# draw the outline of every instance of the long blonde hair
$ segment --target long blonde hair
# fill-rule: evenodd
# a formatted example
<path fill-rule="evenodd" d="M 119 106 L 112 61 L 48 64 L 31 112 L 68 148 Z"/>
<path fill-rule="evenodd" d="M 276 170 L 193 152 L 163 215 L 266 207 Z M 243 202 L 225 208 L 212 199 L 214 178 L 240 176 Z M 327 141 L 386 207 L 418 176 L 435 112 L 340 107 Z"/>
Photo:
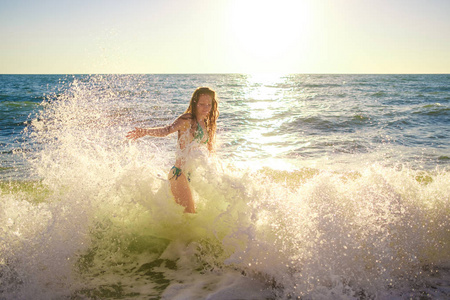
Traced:
<path fill-rule="evenodd" d="M 216 122 L 219 115 L 218 105 L 218 101 L 216 97 L 216 92 L 208 87 L 198 87 L 192 95 L 189 106 L 185 112 L 191 114 L 194 119 L 197 119 L 197 104 L 199 100 L 200 95 L 209 95 L 212 99 L 212 107 L 210 112 L 205 122 L 206 127 L 208 136 L 208 147 L 209 151 L 213 152 L 215 147 L 216 127 Z"/>

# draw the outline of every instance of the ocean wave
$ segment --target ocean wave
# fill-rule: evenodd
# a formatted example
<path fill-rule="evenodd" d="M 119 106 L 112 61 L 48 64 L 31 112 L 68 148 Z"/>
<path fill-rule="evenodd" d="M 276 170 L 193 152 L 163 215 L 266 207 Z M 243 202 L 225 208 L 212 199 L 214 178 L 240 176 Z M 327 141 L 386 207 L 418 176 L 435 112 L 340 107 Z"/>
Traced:
<path fill-rule="evenodd" d="M 361 127 L 371 126 L 376 123 L 371 116 L 363 114 L 354 114 L 353 116 L 337 117 L 333 118 L 328 116 L 316 116 L 296 117 L 295 120 L 285 122 L 281 127 L 281 131 L 285 131 L 289 132 L 298 131 L 299 129 L 306 130 L 307 127 L 311 131 L 321 131 L 325 133 L 336 132 L 353 132 L 357 130 Z"/>
<path fill-rule="evenodd" d="M 236 169 L 206 177 L 200 172 L 193 183 L 198 209 L 198 215 L 186 216 L 170 199 L 164 182 L 151 175 L 159 172 L 148 167 L 105 173 L 102 167 L 89 163 L 84 175 L 75 180 L 69 177 L 33 183 L 14 183 L 0 185 L 2 192 L 2 212 L 8 215 L 0 225 L 9 229 L 9 234 L 3 236 L 12 248 L 5 253 L 7 265 L 2 268 L 3 276 L 10 279 L 4 296 L 35 294 L 38 298 L 59 295 L 109 298 L 128 297 L 166 297 L 190 291 L 202 299 L 218 291 L 201 288 L 206 281 L 216 285 L 228 276 L 239 278 L 241 283 L 247 278 L 253 281 L 253 294 L 279 299 L 298 297 L 317 297 L 335 293 L 343 297 L 358 294 L 382 299 L 397 294 L 399 298 L 413 281 L 419 293 L 430 288 L 419 284 L 432 280 L 432 274 L 449 261 L 448 210 L 447 188 L 448 173 L 418 172 L 407 169 L 399 170 L 372 166 L 361 172 L 330 172 L 318 169 L 306 168 L 289 172 L 265 168 L 255 173 Z M 22 231 L 22 238 L 12 234 L 18 230 Z M 76 277 L 68 276 L 73 270 L 77 273 Z M 95 172 L 97 177 L 85 175 Z M 34 259 L 22 260 L 26 256 Z"/>
<path fill-rule="evenodd" d="M 408 125 L 407 112 L 394 111 L 393 123 L 383 122 L 384 111 L 377 114 L 358 109 L 307 116 L 299 114 L 282 120 L 273 131 L 280 134 L 287 133 L 293 149 L 288 155 L 302 155 L 287 171 L 263 166 L 264 160 L 275 154 L 260 150 L 265 146 L 285 142 L 284 138 L 251 144 L 248 139 L 262 139 L 267 131 L 252 132 L 261 128 L 242 115 L 242 111 L 229 109 L 226 146 L 246 148 L 248 152 L 238 152 L 244 161 L 256 156 L 253 166 L 246 169 L 232 159 L 214 159 L 191 174 L 191 185 L 198 213 L 194 215 L 182 214 L 183 208 L 173 201 L 167 181 L 170 159 L 167 154 L 175 140 L 141 139 L 137 144 L 125 140 L 125 133 L 135 124 L 147 123 L 180 108 L 176 105 L 159 114 L 150 107 L 167 108 L 166 98 L 148 97 L 148 103 L 133 98 L 140 93 L 110 93 L 104 86 L 129 85 L 129 77 L 109 76 L 73 82 L 67 91 L 59 91 L 46 100 L 37 116 L 28 125 L 24 138 L 33 150 L 25 154 L 36 181 L 0 182 L 0 272 L 2 280 L 0 297 L 11 299 L 157 298 L 170 299 L 185 297 L 196 299 L 289 299 L 348 298 L 365 299 L 418 298 L 426 294 L 437 299 L 448 296 L 445 284 L 449 282 L 450 240 L 449 172 L 445 169 L 426 170 L 397 162 L 378 164 L 360 154 L 364 153 L 385 160 L 394 150 L 385 146 L 398 136 L 413 144 L 425 140 L 405 137 L 415 131 L 383 131 L 382 126 Z M 309 151 L 315 151 L 310 160 L 327 159 L 333 154 L 347 154 L 342 170 L 317 166 L 303 167 Z M 377 133 L 363 131 L 355 136 L 337 134 L 366 128 L 378 121 Z M 414 162 L 418 154 L 412 146 L 401 148 L 401 154 L 410 157 L 405 161 Z M 323 102 L 309 107 L 301 106 L 301 112 L 324 109 Z M 433 154 L 445 162 L 449 159 L 443 150 Z M 170 94 L 182 99 L 184 95 L 174 86 Z M 140 104 L 140 109 L 129 109 Z"/>
<path fill-rule="evenodd" d="M 436 104 L 432 105 L 426 105 L 424 106 L 418 111 L 413 112 L 413 114 L 418 114 L 432 116 L 445 116 L 449 114 L 450 110 L 450 108 Z"/>
<path fill-rule="evenodd" d="M 300 86 L 306 88 L 326 88 L 339 87 L 343 85 L 341 84 L 323 83 L 322 83 L 305 83 L 300 85 Z"/>

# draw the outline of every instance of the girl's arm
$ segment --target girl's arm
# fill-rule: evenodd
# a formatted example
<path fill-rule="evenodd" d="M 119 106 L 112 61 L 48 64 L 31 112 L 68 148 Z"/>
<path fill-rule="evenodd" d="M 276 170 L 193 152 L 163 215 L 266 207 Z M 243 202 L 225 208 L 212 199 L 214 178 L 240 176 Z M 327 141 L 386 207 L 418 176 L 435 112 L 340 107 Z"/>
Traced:
<path fill-rule="evenodd" d="M 170 125 L 165 127 L 147 128 L 141 128 L 135 127 L 135 129 L 129 132 L 126 136 L 128 139 L 132 139 L 135 140 L 139 138 L 143 137 L 147 135 L 159 137 L 163 137 L 168 135 L 170 133 L 169 130 Z"/>
<path fill-rule="evenodd" d="M 143 137 L 147 135 L 157 137 L 164 137 L 172 133 L 176 132 L 180 130 L 186 130 L 189 126 L 189 120 L 182 116 L 181 116 L 170 125 L 164 127 L 146 128 L 141 128 L 135 127 L 135 129 L 129 132 L 126 136 L 129 139 L 135 140 L 139 138 Z"/>

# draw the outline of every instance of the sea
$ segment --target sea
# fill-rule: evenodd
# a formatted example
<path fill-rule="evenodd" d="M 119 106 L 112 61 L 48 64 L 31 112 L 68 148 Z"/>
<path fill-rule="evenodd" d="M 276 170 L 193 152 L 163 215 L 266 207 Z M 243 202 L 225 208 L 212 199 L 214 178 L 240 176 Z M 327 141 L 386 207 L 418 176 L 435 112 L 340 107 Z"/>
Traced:
<path fill-rule="evenodd" d="M 283 299 L 450 299 L 450 75 L 252 74 L 143 74 L 134 75 L 96 74 L 92 75 L 0 75 L 0 299 L 207 299 L 212 300 Z M 167 176 L 175 160 L 176 134 L 165 137 L 144 137 L 134 142 L 125 138 L 127 132 L 137 127 L 167 126 L 186 110 L 193 91 L 199 86 L 209 86 L 218 93 L 219 112 L 216 153 L 201 161 L 190 183 L 197 210 L 197 214 L 186 214 L 171 196 Z"/>

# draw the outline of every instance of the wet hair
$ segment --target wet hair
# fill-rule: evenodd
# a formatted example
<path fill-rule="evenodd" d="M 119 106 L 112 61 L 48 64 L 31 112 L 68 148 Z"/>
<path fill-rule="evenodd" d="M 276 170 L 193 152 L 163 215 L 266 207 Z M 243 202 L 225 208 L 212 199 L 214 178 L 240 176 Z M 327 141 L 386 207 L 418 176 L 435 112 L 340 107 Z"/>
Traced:
<path fill-rule="evenodd" d="M 208 147 L 209 151 L 214 151 L 215 144 L 216 128 L 216 122 L 219 115 L 218 102 L 215 91 L 207 87 L 198 87 L 192 95 L 188 109 L 184 112 L 191 114 L 193 119 L 197 120 L 197 104 L 201 95 L 209 95 L 212 99 L 212 105 L 211 110 L 208 116 L 205 121 L 208 137 Z"/>

